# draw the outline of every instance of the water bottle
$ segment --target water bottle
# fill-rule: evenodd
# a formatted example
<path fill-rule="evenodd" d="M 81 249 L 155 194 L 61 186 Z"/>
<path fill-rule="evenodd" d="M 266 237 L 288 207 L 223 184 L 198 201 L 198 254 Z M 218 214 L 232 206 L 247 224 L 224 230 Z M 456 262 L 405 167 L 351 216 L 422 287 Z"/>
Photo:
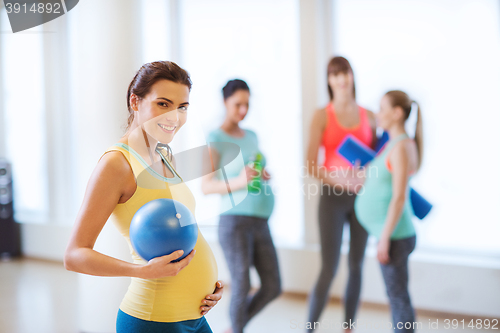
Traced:
<path fill-rule="evenodd" d="M 252 193 L 258 193 L 261 189 L 261 183 L 262 167 L 262 163 L 263 155 L 260 153 L 256 153 L 251 160 L 249 166 L 257 172 L 256 176 L 252 178 L 248 185 L 248 191 Z"/>

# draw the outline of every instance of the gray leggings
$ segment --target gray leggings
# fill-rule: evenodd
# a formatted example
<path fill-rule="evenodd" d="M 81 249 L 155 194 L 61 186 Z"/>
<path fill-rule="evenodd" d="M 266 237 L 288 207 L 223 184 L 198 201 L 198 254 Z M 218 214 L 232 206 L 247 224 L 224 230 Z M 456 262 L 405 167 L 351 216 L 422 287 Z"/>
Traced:
<path fill-rule="evenodd" d="M 321 258 L 322 262 L 320 275 L 309 299 L 309 315 L 308 319 L 312 324 L 318 321 L 328 299 L 328 293 L 333 279 L 336 273 L 340 255 L 344 223 L 349 221 L 350 227 L 350 247 L 348 259 L 349 273 L 348 282 L 344 298 L 345 312 L 345 322 L 354 321 L 360 295 L 362 275 L 362 266 L 367 239 L 368 235 L 364 228 L 359 224 L 354 212 L 354 204 L 355 196 L 345 193 L 338 195 L 334 193 L 332 188 L 325 184 L 322 189 L 322 193 L 319 205 L 319 222 L 321 249 Z M 311 328 L 308 332 L 314 331 Z"/>
<path fill-rule="evenodd" d="M 394 332 L 414 332 L 413 325 L 415 321 L 415 317 L 408 290 L 408 256 L 414 250 L 416 242 L 416 236 L 411 237 L 397 240 L 391 240 L 389 252 L 390 262 L 386 265 L 381 264 L 382 274 L 385 282 L 387 294 L 389 299 L 393 320 Z"/>
<path fill-rule="evenodd" d="M 267 219 L 249 216 L 231 215 L 221 215 L 219 225 L 219 239 L 231 276 L 231 294 L 230 315 L 233 333 L 242 333 L 244 327 L 248 322 L 254 316 L 281 293 L 281 287 L 277 256 L 271 237 Z M 249 296 L 250 288 L 250 267 L 254 265 L 260 278 L 261 288 L 254 294 Z"/>

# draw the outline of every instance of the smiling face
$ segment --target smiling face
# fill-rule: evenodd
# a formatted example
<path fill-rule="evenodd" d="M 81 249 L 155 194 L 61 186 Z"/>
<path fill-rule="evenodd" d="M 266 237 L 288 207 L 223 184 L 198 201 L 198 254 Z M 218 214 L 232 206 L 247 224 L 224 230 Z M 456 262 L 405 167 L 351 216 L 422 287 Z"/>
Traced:
<path fill-rule="evenodd" d="M 144 98 L 140 98 L 134 94 L 131 95 L 130 102 L 131 107 L 134 111 L 134 122 L 140 127 L 142 126 L 148 134 L 156 140 L 163 143 L 170 143 L 175 135 L 187 120 L 187 111 L 189 104 L 189 89 L 186 85 L 166 80 L 159 80 L 151 86 L 150 92 Z"/>
<path fill-rule="evenodd" d="M 377 125 L 385 130 L 387 130 L 395 124 L 404 123 L 404 116 L 402 108 L 398 106 L 394 107 L 390 98 L 388 95 L 384 95 L 380 103 L 380 111 L 376 114 Z"/>
<path fill-rule="evenodd" d="M 227 116 L 233 123 L 238 123 L 244 119 L 248 111 L 249 107 L 249 101 L 250 95 L 249 91 L 244 90 L 240 89 L 235 92 L 229 97 L 224 101 L 225 106 L 227 111 Z"/>
<path fill-rule="evenodd" d="M 335 74 L 331 73 L 328 76 L 328 83 L 330 87 L 333 91 L 334 96 L 348 96 L 353 94 L 354 80 L 353 74 L 350 70 L 345 72 L 339 72 Z"/>

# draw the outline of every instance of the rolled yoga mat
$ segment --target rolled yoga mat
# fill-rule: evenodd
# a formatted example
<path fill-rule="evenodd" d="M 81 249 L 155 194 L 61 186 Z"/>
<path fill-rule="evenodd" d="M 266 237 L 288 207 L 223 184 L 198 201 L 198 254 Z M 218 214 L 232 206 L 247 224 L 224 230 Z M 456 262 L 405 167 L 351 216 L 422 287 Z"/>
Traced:
<path fill-rule="evenodd" d="M 381 136 L 377 138 L 377 142 L 375 151 L 378 153 L 384 146 L 389 140 L 389 136 L 388 132 L 384 131 Z"/>
<path fill-rule="evenodd" d="M 354 137 L 349 134 L 339 146 L 338 153 L 349 161 L 353 166 L 358 160 L 361 166 L 363 166 L 370 161 L 376 156 L 376 152 Z M 415 190 L 410 187 L 410 199 L 413 210 L 415 216 L 422 220 L 429 213 L 432 208 L 432 204 L 430 203 Z M 386 139 L 381 145 L 377 145 L 379 151 L 388 139 L 388 134 Z"/>

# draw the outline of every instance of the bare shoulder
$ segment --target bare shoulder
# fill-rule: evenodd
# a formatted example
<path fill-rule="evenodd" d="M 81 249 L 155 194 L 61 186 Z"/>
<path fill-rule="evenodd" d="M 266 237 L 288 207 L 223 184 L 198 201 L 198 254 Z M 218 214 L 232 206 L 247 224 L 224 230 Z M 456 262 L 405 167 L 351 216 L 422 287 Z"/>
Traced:
<path fill-rule="evenodd" d="M 407 142 L 405 142 L 410 140 L 403 140 L 401 141 L 396 143 L 392 149 L 391 155 L 394 156 L 401 155 L 399 156 L 404 156 L 406 155 L 407 147 Z"/>
<path fill-rule="evenodd" d="M 322 129 L 326 126 L 327 120 L 327 115 L 326 108 L 322 108 L 316 110 L 313 116 L 312 124 L 317 128 L 321 128 Z"/>
<path fill-rule="evenodd" d="M 406 155 L 410 153 L 410 154 L 415 150 L 417 149 L 416 145 L 415 140 L 411 139 L 412 138 L 408 138 L 403 140 L 402 140 L 394 145 L 393 152 L 396 152 L 401 153 Z"/>
<path fill-rule="evenodd" d="M 391 163 L 398 164 L 400 163 L 409 164 L 411 170 L 415 170 L 417 168 L 418 156 L 418 152 L 416 144 L 413 139 L 405 139 L 395 144 L 395 145 L 391 153 Z"/>
<path fill-rule="evenodd" d="M 121 176 L 130 172 L 131 174 L 130 166 L 126 158 L 120 151 L 113 150 L 104 154 L 99 161 L 98 165 L 104 170 L 109 171 L 120 173 Z"/>
<path fill-rule="evenodd" d="M 325 106 L 324 108 L 320 108 L 315 111 L 315 116 L 318 117 L 326 119 L 327 117 L 327 111 Z"/>
<path fill-rule="evenodd" d="M 112 184 L 113 187 L 117 187 L 121 190 L 126 191 L 130 187 L 135 187 L 135 178 L 128 161 L 120 151 L 109 151 L 102 156 L 97 165 L 94 172 L 94 176 L 102 180 L 106 183 Z"/>
<path fill-rule="evenodd" d="M 417 163 L 418 159 L 418 150 L 417 145 L 414 139 L 409 138 L 409 139 L 403 141 L 403 142 L 405 146 L 405 150 L 409 159 L 414 162 Z"/>
<path fill-rule="evenodd" d="M 371 119 L 375 120 L 375 113 L 372 111 L 368 109 L 365 109 L 367 114 L 368 118 Z"/>
<path fill-rule="evenodd" d="M 367 116 L 370 123 L 371 124 L 375 124 L 376 122 L 376 117 L 374 112 L 368 109 L 365 109 L 366 111 Z"/>

